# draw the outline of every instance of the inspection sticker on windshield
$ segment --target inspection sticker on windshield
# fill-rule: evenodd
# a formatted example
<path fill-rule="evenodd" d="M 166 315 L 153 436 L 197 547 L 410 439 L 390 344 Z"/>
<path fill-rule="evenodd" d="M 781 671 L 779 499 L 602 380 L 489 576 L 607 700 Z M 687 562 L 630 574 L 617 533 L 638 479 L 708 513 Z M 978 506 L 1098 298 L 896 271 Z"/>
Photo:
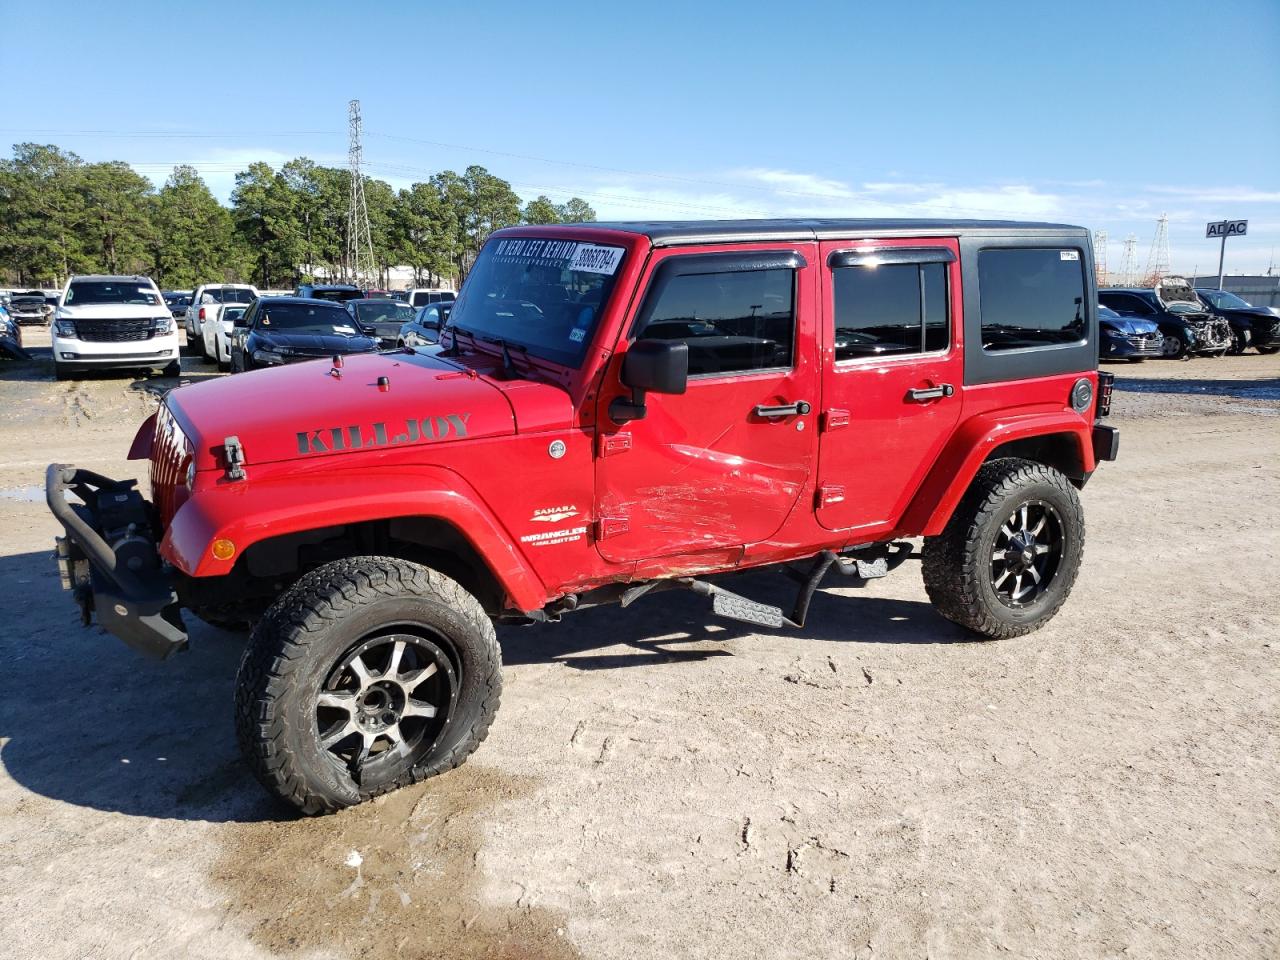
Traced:
<path fill-rule="evenodd" d="M 583 243 L 579 245 L 569 266 L 570 271 L 587 272 L 611 275 L 616 271 L 624 251 L 623 248 Z"/>

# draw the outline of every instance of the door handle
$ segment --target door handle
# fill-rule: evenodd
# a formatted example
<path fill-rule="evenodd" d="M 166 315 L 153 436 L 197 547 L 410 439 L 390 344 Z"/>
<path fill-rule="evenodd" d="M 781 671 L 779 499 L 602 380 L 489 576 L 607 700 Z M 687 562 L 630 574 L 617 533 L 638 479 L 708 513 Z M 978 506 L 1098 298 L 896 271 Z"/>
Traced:
<path fill-rule="evenodd" d="M 768 405 L 757 405 L 754 409 L 754 415 L 765 418 L 800 415 L 808 415 L 811 411 L 811 405 L 805 401 L 799 401 L 789 404 L 772 406 Z"/>
<path fill-rule="evenodd" d="M 920 389 L 910 389 L 907 393 L 907 399 L 918 402 L 943 398 L 952 396 L 954 393 L 954 387 L 950 384 L 942 384 L 935 387 Z"/>

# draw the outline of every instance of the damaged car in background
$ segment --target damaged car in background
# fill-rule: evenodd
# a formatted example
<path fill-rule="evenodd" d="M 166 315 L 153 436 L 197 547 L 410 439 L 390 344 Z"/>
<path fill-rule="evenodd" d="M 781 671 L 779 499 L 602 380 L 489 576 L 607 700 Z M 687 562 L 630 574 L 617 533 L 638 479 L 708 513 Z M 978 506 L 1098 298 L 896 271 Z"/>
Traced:
<path fill-rule="evenodd" d="M 1110 288 L 1099 291 L 1100 302 L 1123 317 L 1149 320 L 1159 326 L 1163 339 L 1161 356 L 1172 359 L 1182 359 L 1194 355 L 1221 356 L 1231 349 L 1234 342 L 1230 324 L 1225 319 L 1212 315 L 1185 278 L 1169 276 L 1164 278 L 1153 288 Z"/>
<path fill-rule="evenodd" d="M 1148 320 L 1124 317 L 1100 303 L 1098 309 L 1099 333 L 1099 351 L 1101 360 L 1126 360 L 1137 363 L 1151 357 L 1162 356 L 1164 338 L 1157 324 Z"/>
<path fill-rule="evenodd" d="M 29 358 L 22 345 L 22 335 L 20 326 L 11 316 L 4 306 L 0 306 L 0 358 L 7 358 L 24 360 Z"/>
<path fill-rule="evenodd" d="M 54 310 L 48 302 L 44 291 L 33 290 L 25 292 L 16 292 L 11 295 L 8 309 L 11 317 L 16 323 L 30 325 L 47 323 Z"/>
<path fill-rule="evenodd" d="M 1232 352 L 1239 354 L 1252 345 L 1260 354 L 1272 354 L 1280 351 L 1280 313 L 1273 307 L 1255 306 L 1237 295 L 1224 290 L 1196 288 L 1196 292 L 1212 313 L 1222 317 L 1230 324 L 1235 342 Z"/>

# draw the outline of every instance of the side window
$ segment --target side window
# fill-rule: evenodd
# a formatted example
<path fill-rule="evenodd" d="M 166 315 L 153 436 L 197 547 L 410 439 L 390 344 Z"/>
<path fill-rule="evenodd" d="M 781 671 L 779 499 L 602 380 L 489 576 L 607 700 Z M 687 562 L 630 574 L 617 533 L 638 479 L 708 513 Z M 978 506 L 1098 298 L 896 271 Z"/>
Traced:
<path fill-rule="evenodd" d="M 949 342 L 949 315 L 946 291 L 946 265 L 942 263 L 898 263 L 873 266 L 846 266 L 833 269 L 835 357 L 837 361 L 918 353 L 945 349 Z"/>
<path fill-rule="evenodd" d="M 728 272 L 684 273 L 670 277 L 652 293 L 642 309 L 637 338 L 687 341 L 689 347 L 689 375 L 718 374 L 791 367 L 795 330 L 795 270 L 788 268 Z"/>
<path fill-rule="evenodd" d="M 1008 248 L 980 250 L 978 258 L 979 286 L 983 348 L 990 352 L 1078 343 L 1086 338 L 1085 287 L 1081 251 L 1072 249 L 1044 249 Z"/>

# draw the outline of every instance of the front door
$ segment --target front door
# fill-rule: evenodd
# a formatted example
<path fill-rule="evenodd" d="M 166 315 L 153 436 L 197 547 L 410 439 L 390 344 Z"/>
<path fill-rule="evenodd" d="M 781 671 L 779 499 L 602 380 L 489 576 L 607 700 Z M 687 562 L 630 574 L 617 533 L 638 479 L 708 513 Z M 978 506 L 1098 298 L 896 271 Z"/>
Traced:
<path fill-rule="evenodd" d="M 691 249 L 655 252 L 641 287 L 646 291 L 628 322 L 624 343 L 640 339 L 680 340 L 689 344 L 690 374 L 686 394 L 646 396 L 646 418 L 617 426 L 608 417 L 608 403 L 619 391 L 604 389 L 598 418 L 597 501 L 597 547 L 606 560 L 624 562 L 733 548 L 767 539 L 783 525 L 811 478 L 816 462 L 817 364 L 816 243 L 741 247 L 730 253 Z M 607 375 L 616 379 L 622 350 Z"/>
<path fill-rule="evenodd" d="M 958 242 L 950 239 L 823 242 L 820 256 L 830 267 L 821 284 L 828 361 L 824 366 L 824 404 L 818 480 L 817 517 L 823 527 L 834 530 L 857 528 L 868 534 L 891 531 L 953 431 L 961 413 L 963 356 Z"/>

